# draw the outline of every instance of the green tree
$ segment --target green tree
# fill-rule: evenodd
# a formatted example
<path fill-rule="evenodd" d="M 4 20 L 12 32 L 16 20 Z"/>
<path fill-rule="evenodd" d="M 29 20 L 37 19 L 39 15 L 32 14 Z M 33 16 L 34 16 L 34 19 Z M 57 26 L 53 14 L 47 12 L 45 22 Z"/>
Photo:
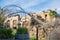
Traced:
<path fill-rule="evenodd" d="M 51 12 L 49 13 L 51 21 L 53 21 L 53 19 L 57 17 L 57 12 L 53 10 L 48 10 Z"/>
<path fill-rule="evenodd" d="M 50 15 L 52 17 L 56 17 L 57 13 L 57 12 L 53 10 L 49 10 L 50 12 L 49 16 Z"/>
<path fill-rule="evenodd" d="M 7 11 L 7 9 L 0 9 L 0 27 L 2 27 L 5 19 L 5 16 L 4 16 Z"/>

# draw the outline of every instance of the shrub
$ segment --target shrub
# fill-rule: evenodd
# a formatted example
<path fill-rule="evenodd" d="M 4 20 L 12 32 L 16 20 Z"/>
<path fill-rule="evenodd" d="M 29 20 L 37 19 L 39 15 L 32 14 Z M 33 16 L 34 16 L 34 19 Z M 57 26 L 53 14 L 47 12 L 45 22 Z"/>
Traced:
<path fill-rule="evenodd" d="M 28 34 L 28 29 L 25 27 L 21 27 L 17 29 L 17 34 Z"/>
<path fill-rule="evenodd" d="M 33 37 L 31 38 L 29 39 L 31 40 L 35 40 L 37 39 Z"/>
<path fill-rule="evenodd" d="M 12 38 L 13 36 L 12 31 L 13 33 L 12 29 L 8 28 L 10 29 L 4 28 L 1 29 L 0 27 L 0 38 Z"/>

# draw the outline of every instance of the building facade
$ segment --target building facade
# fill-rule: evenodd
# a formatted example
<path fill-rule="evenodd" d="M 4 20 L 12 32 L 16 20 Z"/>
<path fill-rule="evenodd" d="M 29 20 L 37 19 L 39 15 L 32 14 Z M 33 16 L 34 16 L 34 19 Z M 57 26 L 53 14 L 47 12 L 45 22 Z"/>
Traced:
<path fill-rule="evenodd" d="M 4 23 L 9 25 L 11 29 L 12 28 L 16 28 L 14 27 L 18 28 L 18 24 L 19 22 L 21 27 L 25 27 L 28 28 L 30 38 L 31 37 L 36 37 L 36 25 L 32 26 L 34 25 L 31 25 L 31 16 L 22 17 L 20 21 L 17 19 L 20 17 L 16 16 L 12 16 L 14 17 L 8 17 L 5 21 Z M 39 20 L 44 21 L 44 20 L 49 21 L 51 21 L 51 16 L 48 14 L 51 12 L 48 11 L 44 12 L 40 12 L 32 15 L 35 17 Z M 39 31 L 40 34 L 39 35 L 43 33 L 40 33 L 42 30 L 38 29 L 41 31 Z"/>
<path fill-rule="evenodd" d="M 18 16 L 13 16 L 11 17 L 7 17 L 5 21 L 4 22 L 5 26 L 11 28 L 18 28 L 18 24 L 17 26 L 18 22 Z"/>

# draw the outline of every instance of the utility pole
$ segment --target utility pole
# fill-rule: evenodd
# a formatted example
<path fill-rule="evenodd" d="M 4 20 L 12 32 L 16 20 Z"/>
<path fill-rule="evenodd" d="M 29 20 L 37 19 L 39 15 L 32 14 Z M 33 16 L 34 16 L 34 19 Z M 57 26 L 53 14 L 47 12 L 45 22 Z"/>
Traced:
<path fill-rule="evenodd" d="M 36 26 L 36 40 L 38 40 L 38 26 Z"/>

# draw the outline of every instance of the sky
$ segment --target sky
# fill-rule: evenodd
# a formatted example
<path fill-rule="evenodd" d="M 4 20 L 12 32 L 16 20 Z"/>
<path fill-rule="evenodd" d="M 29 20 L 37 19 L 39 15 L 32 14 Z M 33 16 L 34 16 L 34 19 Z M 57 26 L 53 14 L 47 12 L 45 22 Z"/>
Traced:
<path fill-rule="evenodd" d="M 13 5 L 11 4 L 16 5 L 17 5 L 23 8 L 25 11 L 30 12 L 38 12 L 49 9 L 56 9 L 54 8 L 60 9 L 60 0 L 0 0 L 0 8 L 2 8 L 6 6 L 7 5 Z M 60 11 L 59 9 L 58 12 Z"/>

